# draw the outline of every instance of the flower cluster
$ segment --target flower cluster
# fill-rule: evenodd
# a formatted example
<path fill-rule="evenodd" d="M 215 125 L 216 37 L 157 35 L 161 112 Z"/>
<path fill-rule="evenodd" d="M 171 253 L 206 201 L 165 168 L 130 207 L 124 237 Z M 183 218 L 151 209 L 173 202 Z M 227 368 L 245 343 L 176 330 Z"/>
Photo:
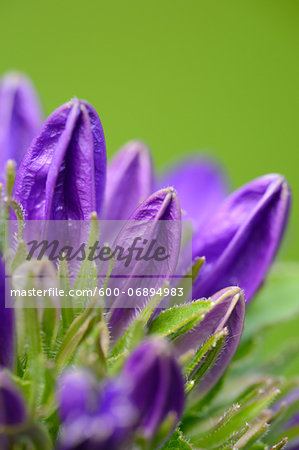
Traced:
<path fill-rule="evenodd" d="M 149 149 L 140 141 L 128 142 L 107 165 L 105 137 L 99 116 L 88 102 L 74 99 L 55 110 L 41 126 L 41 109 L 34 89 L 25 77 L 8 73 L 2 80 L 0 88 L 0 176 L 4 183 L 1 187 L 1 228 L 9 227 L 9 218 L 17 217 L 20 229 L 13 246 L 1 231 L 0 290 L 0 438 L 1 448 L 56 448 L 71 450 L 145 448 L 269 448 L 252 446 L 264 436 L 267 427 L 281 406 L 269 408 L 278 395 L 276 384 L 268 381 L 248 389 L 238 401 L 223 411 L 224 399 L 208 413 L 214 416 L 211 425 L 204 419 L 206 410 L 219 390 L 225 373 L 237 350 L 244 353 L 245 344 L 240 346 L 247 306 L 262 284 L 280 245 L 289 216 L 291 194 L 287 181 L 279 174 L 263 175 L 230 194 L 226 178 L 216 163 L 201 156 L 194 156 L 178 164 L 159 178 L 155 172 Z M 178 264 L 178 256 L 186 238 L 182 226 L 185 219 L 192 221 L 192 267 L 181 261 L 181 271 L 193 281 L 191 300 L 172 306 L 167 298 L 150 297 L 132 307 L 125 295 L 113 299 L 101 308 L 93 308 L 93 303 L 71 307 L 10 309 L 5 307 L 5 291 L 9 282 L 16 283 L 19 273 L 26 274 L 26 289 L 34 286 L 40 274 L 54 281 L 52 286 L 69 284 L 69 268 L 64 260 L 55 266 L 48 259 L 25 261 L 22 231 L 28 221 L 75 220 L 96 222 L 99 218 L 104 221 L 126 221 L 117 234 L 117 245 L 133 242 L 137 227 L 142 222 L 142 236 L 148 241 L 158 234 L 160 224 L 170 220 L 173 225 L 167 236 L 169 258 L 162 269 L 170 278 Z M 97 268 L 89 261 L 83 261 L 76 284 L 89 286 L 99 281 L 90 275 Z M 119 263 L 107 269 L 105 284 L 112 287 L 119 283 Z M 138 270 L 138 261 L 125 277 L 126 288 L 134 289 L 144 282 L 132 275 Z M 286 441 L 276 432 L 280 441 L 275 448 L 282 448 Z M 157 280 L 155 288 L 161 287 L 165 280 Z M 15 179 L 11 159 L 17 168 Z M 54 298 L 44 298 L 45 302 L 55 302 Z M 292 423 L 290 417 L 283 431 Z M 4 271 L 13 275 L 7 279 Z M 177 283 L 184 283 L 184 276 Z"/>

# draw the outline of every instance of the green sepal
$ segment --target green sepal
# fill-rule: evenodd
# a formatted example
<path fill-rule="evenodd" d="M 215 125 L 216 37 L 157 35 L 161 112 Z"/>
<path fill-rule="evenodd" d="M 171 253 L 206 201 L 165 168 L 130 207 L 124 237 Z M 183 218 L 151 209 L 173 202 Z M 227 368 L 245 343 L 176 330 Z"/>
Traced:
<path fill-rule="evenodd" d="M 112 350 L 109 356 L 108 361 L 109 373 L 113 374 L 117 373 L 121 368 L 130 351 L 141 342 L 145 335 L 145 326 L 144 321 L 140 318 L 134 319 L 134 321 L 124 334 L 117 342 L 115 346 Z"/>
<path fill-rule="evenodd" d="M 11 272 L 13 273 L 22 263 L 26 261 L 26 258 L 28 254 L 28 252 L 25 241 L 22 239 L 21 239 L 18 244 L 17 249 L 15 253 L 14 257 L 11 264 Z"/>
<path fill-rule="evenodd" d="M 58 372 L 62 370 L 73 358 L 80 344 L 91 332 L 96 323 L 98 323 L 99 319 L 92 304 L 82 312 L 72 323 L 69 329 L 63 338 L 63 339 L 58 348 L 56 356 L 56 366 Z"/>
<path fill-rule="evenodd" d="M 162 448 L 162 450 L 190 450 L 195 449 L 189 441 L 188 443 L 188 439 L 184 437 L 182 433 L 177 428 L 169 440 Z"/>
<path fill-rule="evenodd" d="M 72 301 L 71 296 L 70 298 L 69 293 L 70 287 L 68 261 L 64 260 L 59 261 L 58 268 L 58 276 L 59 284 L 65 295 L 61 298 L 61 316 L 62 320 L 61 322 L 62 332 L 62 336 L 68 330 L 70 326 L 74 319 L 74 315 Z"/>
<path fill-rule="evenodd" d="M 110 353 L 109 358 L 111 362 L 117 360 L 121 357 L 125 355 L 131 350 L 142 340 L 145 335 L 148 321 L 149 321 L 154 311 L 160 303 L 161 299 L 161 295 L 157 295 L 152 297 L 144 308 L 138 313 L 136 317 L 128 328 L 125 332 L 117 341 Z M 168 284 L 168 281 L 164 286 L 165 288 Z"/>
<path fill-rule="evenodd" d="M 160 337 L 168 337 L 173 339 L 185 333 L 198 324 L 204 317 L 207 312 L 211 310 L 213 306 L 212 302 L 205 300 L 198 300 L 187 304 L 179 305 L 163 311 L 155 318 L 153 319 L 148 328 L 148 333 L 157 335 Z"/>
<path fill-rule="evenodd" d="M 16 165 L 14 160 L 10 159 L 9 159 L 6 164 L 6 195 L 11 197 L 13 190 L 16 174 Z"/>
<path fill-rule="evenodd" d="M 84 341 L 79 348 L 75 359 L 75 363 L 81 366 L 82 365 L 88 368 L 92 371 L 97 374 L 99 378 L 107 377 L 107 357 L 109 345 L 109 334 L 107 326 L 105 322 L 101 321 L 96 323 L 90 333 Z"/>
<path fill-rule="evenodd" d="M 82 261 L 78 275 L 74 284 L 74 291 L 86 289 L 91 286 L 91 283 L 93 283 L 93 279 L 94 271 L 93 272 L 94 261 L 92 261 L 87 257 Z M 96 212 L 91 213 L 89 236 L 87 244 L 87 248 L 92 247 L 99 238 L 99 231 L 98 218 Z M 76 308 L 79 312 L 88 305 L 81 303 L 87 299 L 80 297 L 73 296 L 73 300 L 76 304 Z"/>
<path fill-rule="evenodd" d="M 189 393 L 204 376 L 210 369 L 215 363 L 222 349 L 228 332 L 227 328 L 224 328 L 211 336 L 205 343 L 196 353 L 193 359 L 187 366 L 185 369 L 185 375 L 187 379 L 185 390 L 186 393 Z"/>
<path fill-rule="evenodd" d="M 286 447 L 286 446 L 288 442 L 288 437 L 284 437 L 282 440 L 273 446 L 272 446 L 270 450 L 281 450 Z"/>

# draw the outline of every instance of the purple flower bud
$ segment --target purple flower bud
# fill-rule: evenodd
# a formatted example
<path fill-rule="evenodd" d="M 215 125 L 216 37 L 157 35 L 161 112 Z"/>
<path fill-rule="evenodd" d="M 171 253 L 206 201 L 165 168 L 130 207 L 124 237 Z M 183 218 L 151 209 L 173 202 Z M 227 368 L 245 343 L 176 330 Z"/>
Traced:
<path fill-rule="evenodd" d="M 63 423 L 63 427 L 60 440 L 60 448 L 64 450 L 102 450 L 111 449 L 111 450 L 123 448 L 130 438 L 134 428 L 137 424 L 138 415 L 136 410 L 129 397 L 129 386 L 118 380 L 111 380 L 101 387 L 95 380 L 92 375 L 85 371 L 81 371 L 73 372 L 69 371 L 64 374 L 61 379 L 59 385 L 58 397 L 60 413 Z"/>
<path fill-rule="evenodd" d="M 128 219 L 129 217 L 141 202 L 145 200 L 153 191 L 153 173 L 151 157 L 149 150 L 142 142 L 136 141 L 132 141 L 125 145 L 113 158 L 109 163 L 107 173 L 107 184 L 105 197 L 104 218 L 111 220 L 119 220 Z"/>
<path fill-rule="evenodd" d="M 86 102 L 73 99 L 53 112 L 46 121 L 25 155 L 16 177 L 14 192 L 14 197 L 24 208 L 27 219 L 53 219 L 78 219 L 82 220 L 89 219 L 92 211 L 100 212 L 103 200 L 106 175 L 106 155 L 104 134 L 100 120 L 94 108 Z"/>
<path fill-rule="evenodd" d="M 125 267 L 123 261 L 115 262 L 110 278 L 109 285 L 112 289 L 116 287 L 127 294 L 130 289 L 134 290 L 142 287 L 158 289 L 174 273 L 178 260 L 181 242 L 181 211 L 175 191 L 171 187 L 155 192 L 137 208 L 120 232 L 113 247 L 119 246 L 127 249 L 138 238 L 146 239 L 148 247 L 155 240 L 157 246 L 165 248 L 169 257 L 163 261 L 158 262 L 154 260 L 146 261 L 132 260 L 131 264 Z M 112 306 L 112 312 L 109 324 L 113 337 L 119 337 L 123 332 L 134 315 L 137 309 L 143 307 L 148 299 L 141 297 L 133 297 L 125 294 L 116 298 Z"/>
<path fill-rule="evenodd" d="M 0 371 L 0 426 L 8 427 L 13 426 L 20 426 L 26 421 L 27 417 L 24 400 L 22 395 L 6 373 L 4 371 Z M 11 438 L 7 434 L 7 436 L 0 433 L 0 446 L 1 450 L 8 450 L 13 448 L 13 443 Z"/>
<path fill-rule="evenodd" d="M 30 81 L 23 75 L 16 73 L 7 73 L 0 81 L 0 168 L 2 174 L 5 166 L 5 162 L 9 159 L 14 159 L 18 165 L 33 138 L 37 135 L 42 121 L 42 117 L 40 105 L 38 97 Z"/>
<path fill-rule="evenodd" d="M 182 209 L 185 214 L 184 218 L 191 219 L 195 230 L 197 230 L 203 226 L 224 199 L 227 193 L 227 183 L 223 174 L 218 166 L 212 161 L 198 157 L 194 157 L 182 162 L 164 175 L 160 184 L 162 186 L 172 186 L 176 189 Z"/>
<path fill-rule="evenodd" d="M 0 371 L 0 425 L 8 426 L 15 425 L 19 425 L 23 423 L 26 419 L 26 413 L 24 401 L 22 395 L 4 371 Z"/>
<path fill-rule="evenodd" d="M 179 421 L 183 412 L 184 402 L 184 381 L 179 367 L 166 341 L 155 339 L 141 344 L 128 359 L 123 370 L 123 376 L 131 380 L 132 386 L 132 392 L 131 397 L 140 413 L 140 426 L 146 438 L 152 438 L 158 429 L 170 413 L 174 416 L 174 427 Z"/>
<path fill-rule="evenodd" d="M 206 342 L 209 337 L 215 333 L 227 328 L 227 333 L 223 347 L 216 363 L 204 376 L 198 384 L 198 388 L 202 394 L 213 387 L 221 377 L 227 368 L 233 357 L 239 344 L 243 330 L 245 313 L 245 305 L 242 291 L 237 287 L 229 287 L 218 292 L 210 298 L 215 304 L 213 308 L 209 311 L 201 322 L 186 334 L 178 338 L 175 342 L 175 346 L 177 357 L 191 350 L 195 352 Z"/>
<path fill-rule="evenodd" d="M 14 310 L 11 308 L 5 308 L 5 271 L 4 264 L 0 254 L 0 292 L 1 296 L 0 305 L 0 367 L 6 367 L 12 369 L 14 362 Z"/>
<path fill-rule="evenodd" d="M 96 381 L 90 372 L 82 370 L 78 371 L 68 371 L 63 374 L 59 381 L 59 388 L 58 395 L 60 411 L 60 414 L 62 421 L 72 420 L 84 414 L 91 414 L 97 411 L 98 407 L 97 390 L 98 389 Z"/>
<path fill-rule="evenodd" d="M 200 256 L 206 256 L 206 263 L 203 267 L 193 287 L 193 297 L 197 298 L 210 296 L 215 291 L 230 285 L 236 285 L 244 289 L 246 301 L 250 300 L 262 282 L 279 246 L 287 221 L 290 205 L 290 190 L 288 184 L 282 176 L 275 174 L 263 176 L 252 181 L 230 195 L 223 203 L 203 229 L 195 236 L 193 246 L 193 257 Z"/>

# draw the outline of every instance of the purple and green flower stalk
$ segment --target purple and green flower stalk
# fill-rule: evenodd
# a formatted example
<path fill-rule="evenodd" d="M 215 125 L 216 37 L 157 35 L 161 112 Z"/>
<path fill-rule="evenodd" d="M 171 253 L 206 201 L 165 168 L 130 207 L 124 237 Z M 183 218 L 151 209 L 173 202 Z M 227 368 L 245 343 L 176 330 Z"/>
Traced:
<path fill-rule="evenodd" d="M 92 106 L 86 102 L 73 99 L 53 112 L 46 121 L 25 155 L 17 174 L 13 193 L 15 200 L 21 204 L 27 220 L 64 220 L 68 219 L 85 220 L 90 219 L 90 214 L 95 211 L 100 215 L 103 202 L 106 179 L 106 153 L 104 133 L 98 115 Z"/>
<path fill-rule="evenodd" d="M 290 204 L 290 189 L 285 179 L 281 175 L 271 174 L 256 179 L 245 185 L 230 195 L 215 212 L 205 226 L 195 235 L 193 245 L 193 257 L 204 256 L 207 260 L 193 286 L 193 298 L 208 297 L 218 290 L 230 285 L 237 285 L 244 290 L 246 302 L 250 301 L 253 296 L 262 283 L 279 247 L 285 228 L 289 214 Z"/>
<path fill-rule="evenodd" d="M 137 141 L 133 141 L 128 143 L 118 151 L 116 155 L 109 162 L 107 170 L 107 182 L 103 218 L 107 220 L 124 220 L 128 219 L 141 202 L 148 198 L 153 191 L 153 170 L 151 156 L 149 150 L 144 143 Z"/>
<path fill-rule="evenodd" d="M 88 372 L 83 370 L 66 372 L 59 381 L 58 394 L 59 410 L 63 425 L 60 442 L 60 448 L 64 450 L 95 449 L 100 450 L 125 448 L 133 440 L 136 430 L 149 440 L 153 438 L 165 419 L 171 417 L 173 428 L 181 418 L 184 402 L 184 384 L 182 375 L 167 343 L 161 340 L 152 340 L 143 343 L 129 357 L 119 377 L 115 379 L 110 379 L 101 384 Z"/>
<path fill-rule="evenodd" d="M 4 174 L 5 163 L 9 159 L 13 159 L 19 165 L 25 152 L 29 146 L 32 140 L 37 134 L 40 128 L 42 121 L 42 115 L 39 98 L 32 84 L 28 78 L 21 74 L 14 72 L 9 72 L 2 77 L 0 81 L 0 163 L 1 179 Z"/>

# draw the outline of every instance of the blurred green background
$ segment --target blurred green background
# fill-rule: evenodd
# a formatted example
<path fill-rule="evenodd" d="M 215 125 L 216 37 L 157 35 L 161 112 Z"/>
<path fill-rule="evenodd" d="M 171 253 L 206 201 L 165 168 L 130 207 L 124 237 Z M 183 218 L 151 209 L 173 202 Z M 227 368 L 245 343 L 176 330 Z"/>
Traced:
<path fill-rule="evenodd" d="M 18 69 L 26 72 L 34 81 L 41 95 L 46 114 L 75 95 L 90 101 L 98 110 L 104 127 L 109 156 L 128 139 L 142 138 L 152 149 L 157 167 L 161 168 L 177 157 L 198 149 L 205 149 L 222 161 L 235 187 L 266 172 L 280 172 L 287 177 L 292 187 L 294 196 L 291 224 L 282 254 L 283 258 L 298 259 L 299 243 L 299 206 L 298 148 L 299 62 L 298 52 L 299 36 L 299 2 L 295 0 L 196 0 L 153 0 L 149 2 L 133 0 L 79 1 L 28 1 L 1 2 L 0 30 L 1 46 L 0 71 Z"/>

